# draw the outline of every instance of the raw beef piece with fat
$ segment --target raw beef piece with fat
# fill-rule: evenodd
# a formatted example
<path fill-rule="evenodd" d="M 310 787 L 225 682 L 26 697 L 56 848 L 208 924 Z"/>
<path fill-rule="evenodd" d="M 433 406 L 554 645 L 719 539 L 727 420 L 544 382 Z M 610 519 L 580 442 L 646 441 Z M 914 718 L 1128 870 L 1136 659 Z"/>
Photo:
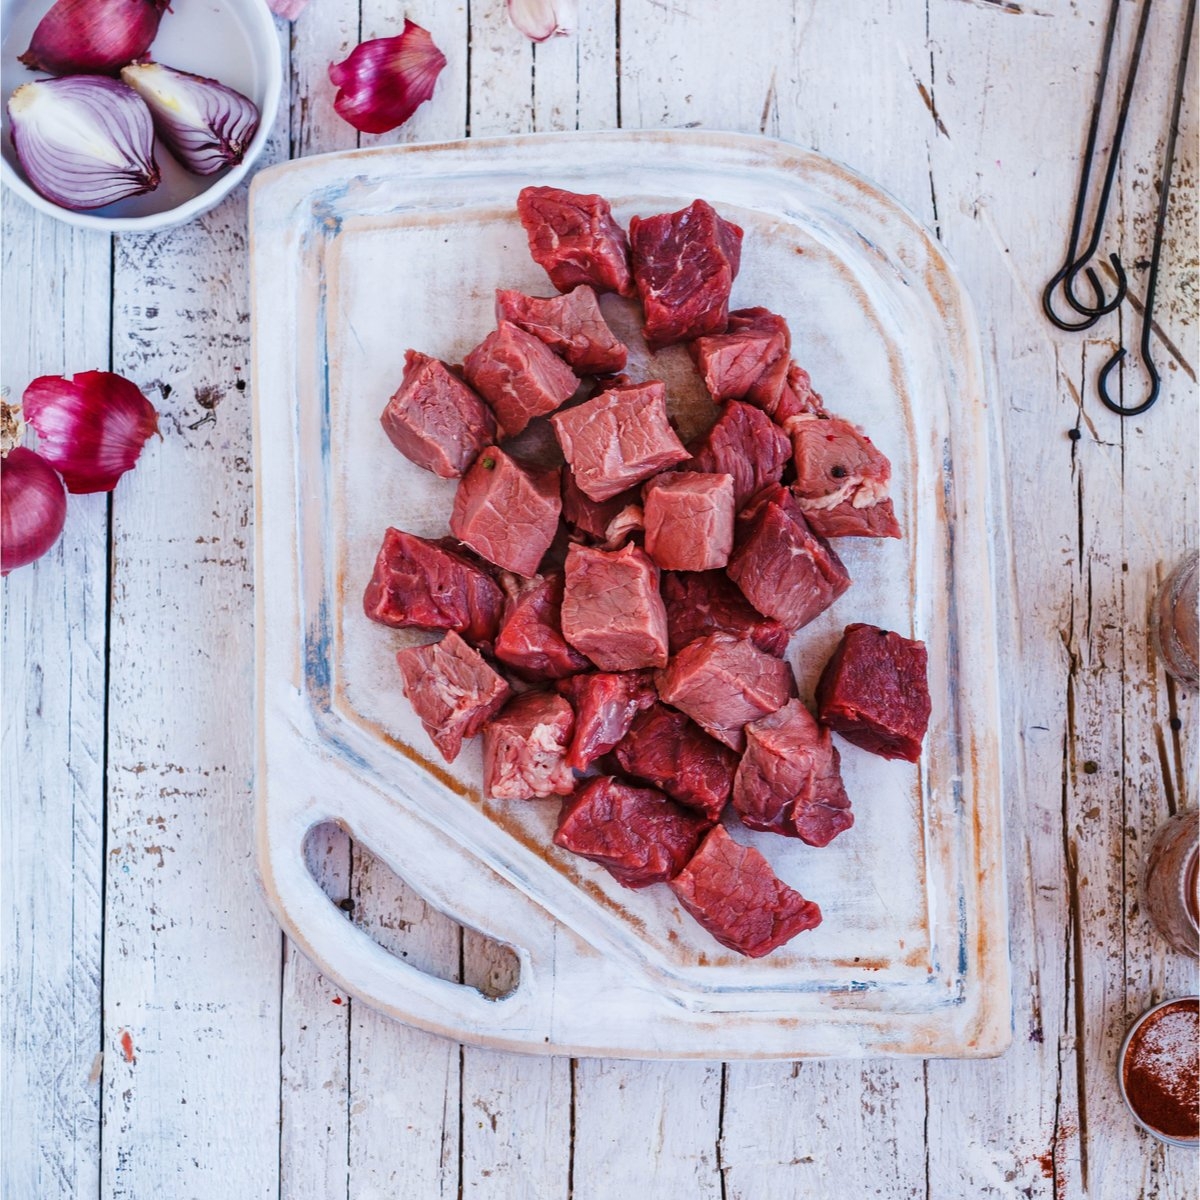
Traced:
<path fill-rule="evenodd" d="M 495 657 L 521 674 L 534 679 L 560 679 L 591 668 L 590 662 L 564 640 L 561 628 L 561 611 L 564 583 L 563 572 L 556 571 L 529 579 L 505 575 L 503 582 L 507 595 L 501 627 L 494 646 Z"/>
<path fill-rule="evenodd" d="M 670 653 L 675 653 L 694 640 L 714 632 L 728 633 L 738 637 L 747 637 L 761 650 L 779 657 L 785 655 L 791 632 L 781 623 L 758 613 L 722 570 L 702 572 L 663 573 L 660 587 L 667 613 Z"/>
<path fill-rule="evenodd" d="M 683 571 L 702 571 L 721 568 L 727 564 L 733 543 L 735 507 L 733 477 L 727 474 L 679 471 L 667 472 L 653 478 L 643 486 L 643 515 L 646 551 L 660 568 Z"/>
<path fill-rule="evenodd" d="M 570 700 L 576 716 L 574 734 L 567 759 L 568 765 L 580 771 L 586 770 L 594 761 L 610 751 L 626 736 L 637 714 L 656 702 L 657 696 L 651 670 L 621 672 L 598 672 L 574 675 L 556 685 L 558 691 Z"/>
<path fill-rule="evenodd" d="M 787 435 L 761 410 L 740 401 L 729 401 L 710 430 L 691 444 L 692 458 L 686 465 L 687 470 L 729 474 L 733 480 L 735 509 L 739 512 L 749 500 L 769 484 L 778 484 L 793 450 Z"/>
<path fill-rule="evenodd" d="M 780 394 L 786 386 L 790 349 L 790 334 L 785 319 L 762 308 L 752 308 L 730 312 L 726 332 L 698 338 L 689 344 L 689 352 L 704 378 L 705 386 L 715 401 L 744 400 L 771 413 L 778 406 Z"/>
<path fill-rule="evenodd" d="M 498 320 L 511 322 L 543 342 L 579 374 L 605 375 L 624 370 L 627 358 L 627 349 L 614 335 L 605 320 L 593 289 L 584 284 L 563 295 L 546 298 L 528 296 L 518 291 L 498 289 L 496 293 L 496 312 Z"/>
<path fill-rule="evenodd" d="M 483 729 L 484 794 L 498 799 L 517 800 L 569 794 L 574 790 L 575 776 L 565 761 L 575 719 L 569 703 L 559 695 L 547 692 L 530 692 L 513 698 Z"/>
<path fill-rule="evenodd" d="M 559 292 L 568 292 L 581 284 L 588 284 L 600 292 L 616 292 L 627 297 L 635 294 L 629 261 L 629 246 L 625 233 L 613 218 L 609 202 L 599 195 L 574 193 L 553 187 L 536 186 L 523 188 L 518 196 L 517 211 L 528 238 L 531 255 L 547 272 Z"/>

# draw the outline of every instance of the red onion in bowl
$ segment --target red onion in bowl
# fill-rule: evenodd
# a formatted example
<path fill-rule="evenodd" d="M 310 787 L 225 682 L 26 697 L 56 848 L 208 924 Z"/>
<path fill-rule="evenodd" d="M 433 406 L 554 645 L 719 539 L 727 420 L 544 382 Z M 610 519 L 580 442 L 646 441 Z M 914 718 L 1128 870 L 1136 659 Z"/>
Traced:
<path fill-rule="evenodd" d="M 19 60 L 32 70 L 40 70 L 53 74 L 90 73 L 117 74 L 121 67 L 144 54 L 154 39 L 169 0 L 57 0 L 38 24 L 29 47 Z"/>
<path fill-rule="evenodd" d="M 38 453 L 19 445 L 10 451 L 0 462 L 0 574 L 6 575 L 12 570 L 36 560 L 48 551 L 58 539 L 65 522 L 67 501 L 63 484 L 56 472 Z"/>

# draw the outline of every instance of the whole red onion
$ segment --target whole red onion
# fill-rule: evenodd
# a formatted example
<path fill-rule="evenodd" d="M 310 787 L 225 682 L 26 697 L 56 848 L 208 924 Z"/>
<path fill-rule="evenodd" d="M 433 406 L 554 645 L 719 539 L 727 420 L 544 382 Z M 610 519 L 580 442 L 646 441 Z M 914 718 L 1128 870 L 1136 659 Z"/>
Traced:
<path fill-rule="evenodd" d="M 6 575 L 12 570 L 36 560 L 50 549 L 59 537 L 65 522 L 67 503 L 64 487 L 57 473 L 38 453 L 26 447 L 15 447 L 0 462 L 0 574 Z"/>
<path fill-rule="evenodd" d="M 36 27 L 29 49 L 18 59 L 29 68 L 55 74 L 88 73 L 117 74 L 122 66 L 145 54 L 154 38 L 169 0 L 57 0 Z"/>

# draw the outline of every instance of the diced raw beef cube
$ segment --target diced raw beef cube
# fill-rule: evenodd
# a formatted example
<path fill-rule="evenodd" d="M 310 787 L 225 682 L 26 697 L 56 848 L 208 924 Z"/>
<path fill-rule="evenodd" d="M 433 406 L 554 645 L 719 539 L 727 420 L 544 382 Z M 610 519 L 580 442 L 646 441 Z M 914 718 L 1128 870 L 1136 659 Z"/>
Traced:
<path fill-rule="evenodd" d="M 799 629 L 829 607 L 850 585 L 850 578 L 841 560 L 825 540 L 810 530 L 796 499 L 785 487 L 777 486 L 756 499 L 754 514 L 745 522 L 728 567 L 728 573 L 754 607 L 793 630 Z"/>
<path fill-rule="evenodd" d="M 927 652 L 924 643 L 864 623 L 848 624 L 839 645 L 823 671 L 816 692 L 819 719 L 854 744 L 888 759 L 918 761 L 931 710 L 927 676 Z"/>
<path fill-rule="evenodd" d="M 690 860 L 711 822 L 683 808 L 655 789 L 631 786 L 607 775 L 586 782 L 572 799 L 564 804 L 554 839 L 555 844 L 602 865 L 621 883 L 631 889 L 671 880 Z"/>
<path fill-rule="evenodd" d="M 773 403 L 763 403 L 764 410 L 786 431 L 790 432 L 794 421 L 811 416 L 824 416 L 825 412 L 820 395 L 813 391 L 809 374 L 793 361 L 788 365 L 785 384 Z"/>
<path fill-rule="evenodd" d="M 578 770 L 585 770 L 597 759 L 611 750 L 625 737 L 637 713 L 655 703 L 657 696 L 651 671 L 576 675 L 559 683 L 557 689 L 570 699 L 576 715 L 574 735 L 567 759 L 568 765 Z"/>
<path fill-rule="evenodd" d="M 662 704 L 655 704 L 634 719 L 627 735 L 616 747 L 615 755 L 623 770 L 660 788 L 678 802 L 699 810 L 713 820 L 718 818 L 730 795 L 738 760 L 734 752 L 707 734 L 686 716 Z"/>
<path fill-rule="evenodd" d="M 475 645 L 495 638 L 503 607 L 503 592 L 485 572 L 461 555 L 434 542 L 390 527 L 386 532 L 364 598 L 364 611 L 370 619 L 394 628 L 447 629 L 457 631 Z"/>
<path fill-rule="evenodd" d="M 610 550 L 620 549 L 632 535 L 645 530 L 645 517 L 643 507 L 637 504 L 628 504 L 610 522 L 606 530 L 603 547 Z"/>
<path fill-rule="evenodd" d="M 747 745 L 733 783 L 732 803 L 744 824 L 751 828 L 798 837 L 812 846 L 824 846 L 838 834 L 853 825 L 853 817 L 840 772 L 840 757 L 828 730 L 819 726 L 799 700 L 791 700 L 776 712 L 746 726 Z"/>
<path fill-rule="evenodd" d="M 658 570 L 642 550 L 630 544 L 615 552 L 577 545 L 569 547 L 565 567 L 566 579 L 562 621 L 565 638 L 603 671 L 614 672 L 666 666 L 668 655 L 666 615 L 658 584 Z"/>
<path fill-rule="evenodd" d="M 578 385 L 578 380 L 567 364 L 540 340 L 511 322 L 501 321 L 496 329 L 469 353 L 462 367 L 467 380 L 492 406 L 498 421 L 502 437 L 512 437 L 522 432 L 533 418 L 553 412 L 573 394 Z"/>
<path fill-rule="evenodd" d="M 811 528 L 823 536 L 900 537 L 900 532 L 888 495 L 891 472 L 890 462 L 863 432 L 849 422 L 837 417 L 811 417 L 793 422 L 791 432 L 797 476 L 792 488 Z"/>
<path fill-rule="evenodd" d="M 557 571 L 527 580 L 505 576 L 505 585 L 508 592 L 500 631 L 495 641 L 494 652 L 497 658 L 527 676 L 559 679 L 591 668 L 588 660 L 565 641 L 561 629 L 561 612 L 564 584 L 564 575 Z"/>
<path fill-rule="evenodd" d="M 708 432 L 691 445 L 692 457 L 687 466 L 688 470 L 730 475 L 733 479 L 735 507 L 740 511 L 750 498 L 767 486 L 779 482 L 791 453 L 791 446 L 786 434 L 761 410 L 739 401 L 730 401 L 725 405 L 716 422 Z"/>
<path fill-rule="evenodd" d="M 660 567 L 673 570 L 700 571 L 725 567 L 732 549 L 734 528 L 734 481 L 731 475 L 697 472 L 669 472 L 651 479 L 644 488 L 645 549 Z"/>
<path fill-rule="evenodd" d="M 719 943 L 749 957 L 762 957 L 803 932 L 821 924 L 820 908 L 777 878 L 766 860 L 756 849 L 738 844 L 719 824 L 707 834 L 698 851 L 669 885 L 683 906 Z"/>
<path fill-rule="evenodd" d="M 745 747 L 744 725 L 780 708 L 795 692 L 795 681 L 788 663 L 757 649 L 750 641 L 717 632 L 696 640 L 673 656 L 667 669 L 659 672 L 656 681 L 660 697 L 668 704 L 683 711 L 714 737 L 740 753 Z"/>
<path fill-rule="evenodd" d="M 415 464 L 446 478 L 460 477 L 481 448 L 495 439 L 496 424 L 492 412 L 474 391 L 440 361 L 409 349 L 405 357 L 406 366 L 400 387 L 388 402 L 381 416 L 383 428 L 394 446 Z"/>
<path fill-rule="evenodd" d="M 674 654 L 691 642 L 712 632 L 722 632 L 750 639 L 759 649 L 779 657 L 785 655 L 791 632 L 777 621 L 763 616 L 745 598 L 723 571 L 714 571 L 681 574 L 665 573 L 661 578 L 661 592 L 667 612 L 670 653 Z"/>
<path fill-rule="evenodd" d="M 483 729 L 484 793 L 494 798 L 515 800 L 569 794 L 575 789 L 575 776 L 564 760 L 573 730 L 574 717 L 569 703 L 560 696 L 545 692 L 529 692 L 514 698 Z"/>
<path fill-rule="evenodd" d="M 450 763 L 457 757 L 464 739 L 475 736 L 489 719 L 503 707 L 511 695 L 511 687 L 452 629 L 440 642 L 402 649 L 396 656 L 403 679 L 403 690 L 427 732 L 446 760 Z"/>
<path fill-rule="evenodd" d="M 778 406 L 780 393 L 786 385 L 790 344 L 790 334 L 785 319 L 762 308 L 752 308 L 729 313 L 727 332 L 698 338 L 689 345 L 689 352 L 702 374 L 707 388 L 714 401 L 745 400 L 757 407 L 770 410 Z"/>
<path fill-rule="evenodd" d="M 554 415 L 551 419 L 564 455 L 581 490 L 592 500 L 604 501 L 689 457 L 668 421 L 665 400 L 665 385 L 656 379 L 645 383 L 612 388 L 584 403 Z"/>
<path fill-rule="evenodd" d="M 644 218 L 634 217 L 630 225 L 633 271 L 644 312 L 643 333 L 652 350 L 701 336 L 724 332 L 728 318 L 728 304 L 733 281 L 739 268 L 743 229 L 721 218 L 707 202 L 697 199 L 686 210 Z"/>
<path fill-rule="evenodd" d="M 627 358 L 627 349 L 614 335 L 606 322 L 592 288 L 582 285 L 563 295 L 547 298 L 530 297 L 514 290 L 496 290 L 496 311 L 498 320 L 511 322 L 537 338 L 559 355 L 579 374 L 609 374 L 624 370 Z"/>
<path fill-rule="evenodd" d="M 619 493 L 606 501 L 594 501 L 581 491 L 571 470 L 564 470 L 562 474 L 562 517 L 575 533 L 596 541 L 606 541 L 609 525 L 629 506 L 638 504 L 640 500 L 640 489 L 636 486 Z"/>
<path fill-rule="evenodd" d="M 629 248 L 625 233 L 613 218 L 609 202 L 599 195 L 574 193 L 551 187 L 524 187 L 519 194 L 517 204 L 518 214 L 528 237 L 531 257 L 547 271 L 554 286 L 561 292 L 568 292 L 580 284 L 587 284 L 602 292 L 617 292 L 625 296 L 635 295 L 629 262 Z"/>
<path fill-rule="evenodd" d="M 534 576 L 557 531 L 561 505 L 559 471 L 528 472 L 496 445 L 484 449 L 457 488 L 449 525 L 454 536 L 498 567 L 529 577 Z"/>

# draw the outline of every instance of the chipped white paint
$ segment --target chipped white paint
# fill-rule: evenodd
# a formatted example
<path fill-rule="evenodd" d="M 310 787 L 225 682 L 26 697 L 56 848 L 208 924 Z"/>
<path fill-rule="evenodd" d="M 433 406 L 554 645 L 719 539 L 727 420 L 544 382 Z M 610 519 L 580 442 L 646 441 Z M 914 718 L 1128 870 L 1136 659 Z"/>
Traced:
<path fill-rule="evenodd" d="M 703 126 L 765 133 L 818 149 L 875 179 L 941 234 L 970 288 L 996 370 L 1014 554 L 1002 695 L 1009 776 L 1007 826 L 1015 1014 L 1013 1048 L 990 1062 L 731 1064 L 723 1073 L 699 1066 L 535 1059 L 468 1049 L 421 1055 L 439 1042 L 363 1010 L 351 1021 L 303 960 L 264 954 L 256 963 L 283 1002 L 260 995 L 283 1034 L 282 1078 L 193 1059 L 126 1076 L 140 1113 L 135 1140 L 106 1084 L 103 1140 L 128 1198 L 254 1196 L 270 1165 L 260 1154 L 283 1096 L 282 1197 L 430 1197 L 463 1192 L 495 1199 L 618 1194 L 619 1185 L 652 1178 L 666 1198 L 714 1194 L 748 1200 L 771 1196 L 1032 1197 L 1180 1200 L 1194 1196 L 1195 1156 L 1151 1144 L 1112 1105 L 1111 1066 L 1125 1020 L 1158 998 L 1195 986 L 1192 966 L 1163 947 L 1137 911 L 1133 884 L 1142 847 L 1169 806 L 1196 804 L 1196 699 L 1167 686 L 1144 637 L 1149 581 L 1196 538 L 1195 387 L 1196 50 L 1157 317 L 1184 360 L 1167 366 L 1160 406 L 1124 427 L 1097 403 L 1092 382 L 1119 322 L 1097 325 L 1091 341 L 1056 333 L 1041 318 L 1036 295 L 1061 252 L 1107 2 L 904 0 L 890 5 L 752 4 L 733 22 L 726 6 L 688 0 L 609 0 L 581 5 L 581 35 L 529 50 L 486 1 L 467 4 L 420 0 L 404 10 L 432 30 L 450 60 L 434 98 L 393 141 L 556 128 Z M 104 501 L 75 499 L 63 548 L 5 581 L 3 907 L 5 1107 L 0 1192 L 41 1198 L 97 1194 L 100 1090 L 88 1076 L 103 1045 L 105 1075 L 120 1069 L 129 975 L 104 981 L 108 1026 L 99 1028 L 106 593 L 111 622 L 136 621 L 123 652 L 145 666 L 141 689 L 127 664 L 107 754 L 126 763 L 123 730 L 170 740 L 191 708 L 153 694 L 153 677 L 187 678 L 192 631 L 202 625 L 217 656 L 245 653 L 246 575 L 240 568 L 184 580 L 194 604 L 171 618 L 183 641 L 128 603 L 149 581 L 121 568 L 138 548 L 152 561 L 177 532 L 160 475 L 132 501 L 120 486 L 113 505 L 160 508 L 126 529 L 109 586 Z M 17 392 L 34 374 L 106 365 L 110 279 L 108 239 L 80 240 L 5 196 L 3 386 Z M 228 380 L 211 353 L 189 362 L 197 320 L 215 344 L 245 346 L 225 293 L 241 287 L 233 201 L 211 216 L 223 222 L 163 284 L 122 273 L 113 286 L 125 330 L 176 363 L 168 439 L 206 415 L 194 390 Z M 164 889 L 122 887 L 119 922 L 137 924 L 136 952 L 169 962 L 167 920 L 194 932 L 196 945 L 242 946 L 263 936 L 279 951 L 246 872 L 215 880 L 201 863 Z M 1159 0 L 1111 223 L 1127 266 L 1147 253 L 1155 171 L 1182 0 Z M 296 155 L 355 145 L 330 110 L 326 68 L 360 37 L 358 0 L 314 0 L 293 28 L 290 142 Z M 367 925 L 416 916 L 395 943 L 430 945 L 430 966 L 457 972 L 453 935 L 434 953 L 447 919 L 419 909 L 357 848 L 353 875 L 334 873 L 329 888 Z M 185 488 L 178 523 L 205 535 L 215 495 L 246 517 L 250 499 L 221 455 L 250 452 L 234 395 L 216 409 L 220 440 L 193 446 L 179 471 L 206 469 L 207 495 Z M 204 729 L 204 766 L 247 760 L 251 698 L 200 673 L 192 707 L 223 705 L 231 719 Z M 175 827 L 202 854 L 237 860 L 246 853 L 218 784 L 180 809 Z M 231 1055 L 270 1037 L 251 1003 L 221 1015 Z M 164 1023 L 192 989 L 178 957 L 159 988 Z M 378 0 L 362 4 L 362 36 L 396 31 L 400 10 Z M 184 298 L 153 316 L 138 294 L 147 285 Z M 461 939 L 464 978 L 489 967 L 471 936 Z M 219 1189 L 193 1159 L 227 1168 Z M 133 816 L 142 793 L 125 790 L 121 820 Z M 207 987 L 212 965 L 197 964 L 189 982 Z M 245 1123 L 243 1103 L 264 1114 L 264 1126 Z M 392 1120 L 363 1118 L 372 1103 Z"/>

